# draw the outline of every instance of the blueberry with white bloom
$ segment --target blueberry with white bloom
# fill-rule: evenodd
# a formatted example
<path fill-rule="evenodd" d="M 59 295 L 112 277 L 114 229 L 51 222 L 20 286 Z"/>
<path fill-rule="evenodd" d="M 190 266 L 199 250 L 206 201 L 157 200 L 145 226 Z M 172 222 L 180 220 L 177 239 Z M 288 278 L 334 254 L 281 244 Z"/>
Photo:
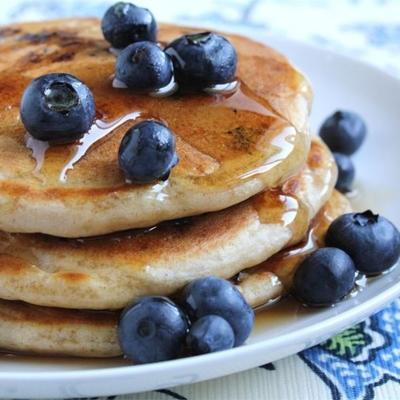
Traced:
<path fill-rule="evenodd" d="M 167 86 L 173 78 L 173 66 L 170 57 L 159 48 L 155 43 L 149 42 L 138 42 L 128 46 L 119 54 L 116 65 L 115 78 L 124 84 L 129 88 L 137 91 L 146 92 L 151 92 Z"/>

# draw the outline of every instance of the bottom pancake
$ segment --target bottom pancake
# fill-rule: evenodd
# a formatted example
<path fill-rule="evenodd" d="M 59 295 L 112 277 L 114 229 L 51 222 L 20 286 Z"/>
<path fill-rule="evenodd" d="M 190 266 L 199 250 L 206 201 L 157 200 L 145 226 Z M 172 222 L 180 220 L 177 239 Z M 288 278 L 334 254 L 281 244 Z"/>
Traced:
<path fill-rule="evenodd" d="M 117 338 L 117 325 L 119 316 L 119 312 L 70 310 L 37 306 L 15 301 L 0 300 L 0 348 L 12 352 L 24 352 L 51 355 L 63 355 L 85 357 L 110 357 L 122 355 Z M 293 275 L 299 262 L 308 254 L 323 244 L 325 234 L 331 222 L 337 217 L 350 210 L 350 205 L 346 198 L 335 191 L 327 203 L 320 211 L 311 224 L 306 238 L 301 244 L 281 251 L 263 263 L 239 274 L 235 281 L 249 303 L 255 307 L 282 296 L 290 288 Z"/>
<path fill-rule="evenodd" d="M 17 353 L 32 353 L 44 355 L 65 355 L 81 357 L 110 357 L 122 355 L 117 340 L 117 328 L 119 313 L 115 312 L 64 309 L 36 306 L 24 302 L 0 300 L 0 349 Z"/>

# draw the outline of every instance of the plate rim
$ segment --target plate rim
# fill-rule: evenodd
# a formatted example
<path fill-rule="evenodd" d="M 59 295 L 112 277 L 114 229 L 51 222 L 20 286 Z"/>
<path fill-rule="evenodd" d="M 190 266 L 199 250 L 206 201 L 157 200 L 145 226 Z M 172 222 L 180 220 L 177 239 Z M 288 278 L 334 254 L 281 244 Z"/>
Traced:
<path fill-rule="evenodd" d="M 147 373 L 156 369 L 163 369 L 173 365 L 176 368 L 184 368 L 193 362 L 208 363 L 222 356 L 233 358 L 239 357 L 245 353 L 262 351 L 262 347 L 267 347 L 267 343 L 272 341 L 277 345 L 288 341 L 292 338 L 296 337 L 296 341 L 303 341 L 300 339 L 306 337 L 313 331 L 318 330 L 320 335 L 323 336 L 332 331 L 333 326 L 335 326 L 335 331 L 344 329 L 348 326 L 354 324 L 354 320 L 363 320 L 366 316 L 376 312 L 382 307 L 395 298 L 400 295 L 400 281 L 390 286 L 379 295 L 370 298 L 354 307 L 351 307 L 340 314 L 321 320 L 314 324 L 305 327 L 298 330 L 286 333 L 268 340 L 263 340 L 259 342 L 245 345 L 232 349 L 206 355 L 194 356 L 173 360 L 141 365 L 135 365 L 115 367 L 109 367 L 87 370 L 61 371 L 44 373 L 39 371 L 25 372 L 0 372 L 0 384 L 2 379 L 13 380 L 20 380 L 29 377 L 29 379 L 36 382 L 54 380 L 60 381 L 71 378 L 73 375 L 75 381 L 84 380 L 93 377 L 100 378 L 118 373 L 118 375 L 130 375 L 134 369 L 138 373 Z M 313 345 L 319 344 L 316 341 Z M 400 264 L 396 267 L 400 268 Z"/>

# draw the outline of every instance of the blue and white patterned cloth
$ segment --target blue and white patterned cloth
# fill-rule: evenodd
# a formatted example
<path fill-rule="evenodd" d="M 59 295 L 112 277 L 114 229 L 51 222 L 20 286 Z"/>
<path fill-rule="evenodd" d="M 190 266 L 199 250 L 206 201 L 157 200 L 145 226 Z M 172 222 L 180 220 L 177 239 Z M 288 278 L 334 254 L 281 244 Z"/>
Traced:
<path fill-rule="evenodd" d="M 400 0 L 217 0 L 188 1 L 176 0 L 136 0 L 135 4 L 148 6 L 155 14 L 157 19 L 187 24 L 211 25 L 223 29 L 247 30 L 251 28 L 270 32 L 283 37 L 288 37 L 309 42 L 347 54 L 377 65 L 392 73 L 400 76 Z M 0 2 L 0 23 L 15 21 L 34 20 L 64 16 L 89 15 L 100 17 L 108 6 L 115 1 L 105 0 L 65 0 L 61 1 L 47 0 L 14 0 L 10 2 Z"/>
<path fill-rule="evenodd" d="M 205 399 L 254 399 L 285 400 L 340 399 L 369 400 L 373 399 L 390 400 L 400 399 L 400 299 L 367 320 L 320 345 L 283 360 L 232 376 L 207 382 L 165 390 L 121 397 L 125 399 L 148 400 L 160 400 L 169 398 L 194 400 Z M 400 77 L 400 0 L 213 0 L 191 1 L 165 0 L 139 1 L 135 4 L 150 7 L 160 20 L 189 24 L 216 26 L 220 29 L 233 29 L 240 31 L 257 30 L 308 42 L 346 54 L 376 65 Z M 78 0 L 55 1 L 51 0 L 14 0 L 0 3 L 0 23 L 80 15 L 91 15 L 100 16 L 112 1 Z"/>

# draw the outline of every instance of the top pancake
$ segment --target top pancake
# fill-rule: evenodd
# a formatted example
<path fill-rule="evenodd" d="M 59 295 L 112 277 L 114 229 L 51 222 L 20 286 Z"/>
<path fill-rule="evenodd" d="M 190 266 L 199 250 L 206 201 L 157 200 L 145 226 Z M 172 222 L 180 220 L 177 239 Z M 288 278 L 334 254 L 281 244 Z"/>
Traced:
<path fill-rule="evenodd" d="M 166 98 L 155 98 L 145 95 L 135 95 L 126 90 L 111 88 L 111 77 L 114 71 L 115 57 L 109 52 L 108 45 L 102 38 L 99 21 L 95 19 L 68 19 L 48 22 L 9 25 L 0 29 L 0 157 L 0 229 L 12 232 L 39 232 L 66 237 L 77 237 L 103 234 L 126 229 L 149 226 L 165 220 L 219 210 L 238 203 L 265 189 L 279 185 L 298 170 L 305 162 L 309 144 L 307 125 L 312 90 L 306 79 L 282 56 L 268 47 L 239 36 L 227 35 L 237 49 L 239 90 L 229 95 L 177 95 Z M 89 148 L 88 153 L 65 174 L 65 180 L 59 180 L 65 167 L 96 133 L 91 132 L 81 144 L 60 145 L 47 148 L 41 169 L 34 160 L 40 158 L 40 146 L 27 135 L 19 117 L 19 104 L 23 91 L 32 79 L 49 72 L 68 72 L 83 80 L 94 93 L 98 116 L 97 125 L 104 128 L 108 123 L 109 134 Z M 127 185 L 118 167 L 117 151 L 122 137 L 129 127 L 140 120 L 152 118 L 165 122 L 177 134 L 177 150 L 180 161 L 167 182 L 150 185 Z M 164 43 L 195 29 L 162 24 L 158 39 Z M 98 127 L 97 133 L 105 132 Z"/>

